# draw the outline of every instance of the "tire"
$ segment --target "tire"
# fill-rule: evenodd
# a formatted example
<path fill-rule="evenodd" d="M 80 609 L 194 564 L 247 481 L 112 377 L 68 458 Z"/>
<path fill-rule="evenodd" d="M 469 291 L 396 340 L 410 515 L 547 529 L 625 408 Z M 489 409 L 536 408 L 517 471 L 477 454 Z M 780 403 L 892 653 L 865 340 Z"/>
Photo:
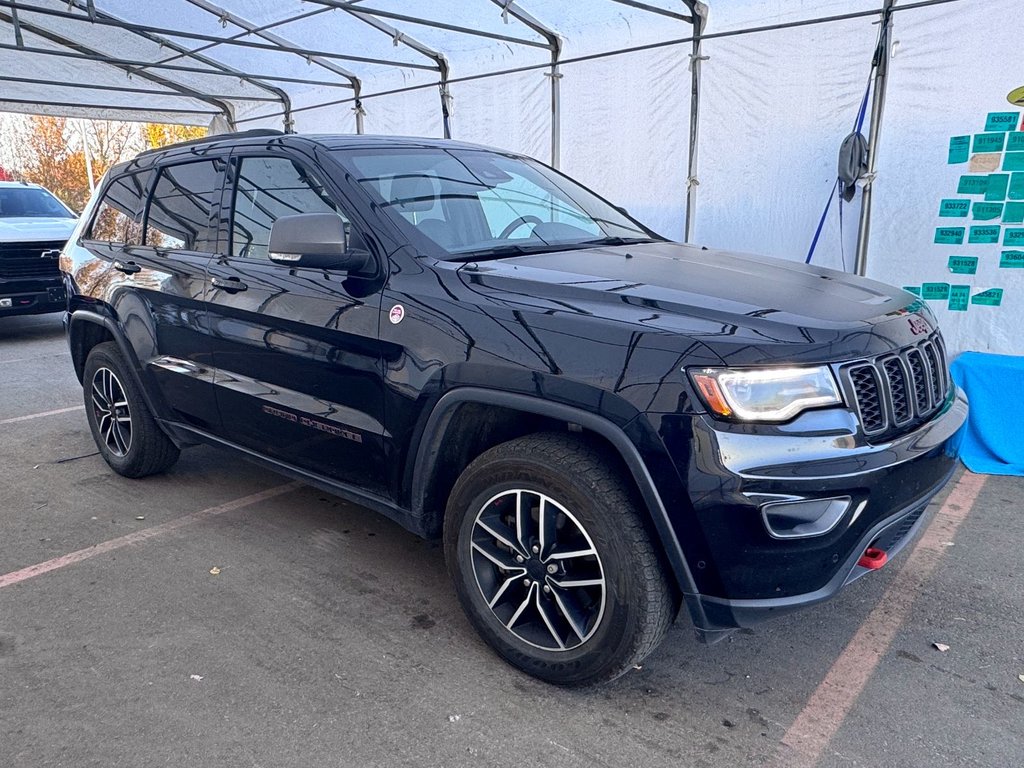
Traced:
<path fill-rule="evenodd" d="M 448 501 L 444 526 L 445 559 L 462 606 L 481 637 L 508 662 L 535 677 L 560 685 L 586 685 L 613 680 L 635 666 L 659 645 L 675 615 L 675 601 L 657 553 L 640 516 L 630 486 L 597 449 L 572 436 L 546 432 L 513 440 L 489 449 L 470 464 L 457 481 Z"/>
<path fill-rule="evenodd" d="M 84 366 L 83 389 L 86 412 L 92 434 L 101 455 L 114 471 L 125 477 L 138 478 L 166 471 L 177 461 L 180 451 L 162 431 L 155 421 L 116 342 L 97 344 L 90 352 Z"/>

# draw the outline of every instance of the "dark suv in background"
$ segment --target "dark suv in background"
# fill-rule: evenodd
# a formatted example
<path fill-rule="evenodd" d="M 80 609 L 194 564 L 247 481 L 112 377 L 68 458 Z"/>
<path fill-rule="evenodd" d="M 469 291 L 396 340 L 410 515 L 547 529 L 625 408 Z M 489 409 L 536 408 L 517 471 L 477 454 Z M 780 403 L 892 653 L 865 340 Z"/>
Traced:
<path fill-rule="evenodd" d="M 509 662 L 552 683 L 579 684 L 615 678 L 655 649 L 682 604 L 707 641 L 776 613 L 824 600 L 898 551 L 922 523 L 922 511 L 952 473 L 967 402 L 949 379 L 941 336 L 926 305 L 899 289 L 826 269 L 668 242 L 569 178 L 527 157 L 449 141 L 358 136 L 299 136 L 260 131 L 211 138 L 148 153 L 111 170 L 61 258 L 68 289 L 67 333 L 97 446 L 114 471 L 136 478 L 170 468 L 182 447 L 199 442 L 219 445 L 380 512 L 422 536 L 441 536 L 457 594 L 478 632 Z"/>

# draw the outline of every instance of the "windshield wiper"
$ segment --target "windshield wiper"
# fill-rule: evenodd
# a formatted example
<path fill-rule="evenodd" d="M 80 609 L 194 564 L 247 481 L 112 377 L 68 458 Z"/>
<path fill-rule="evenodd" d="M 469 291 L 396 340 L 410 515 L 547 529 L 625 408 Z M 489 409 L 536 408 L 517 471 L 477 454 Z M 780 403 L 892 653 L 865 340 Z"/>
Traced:
<path fill-rule="evenodd" d="M 595 246 L 605 245 L 608 246 L 614 246 L 629 245 L 643 243 L 661 242 L 661 241 L 646 237 L 632 237 L 611 236 L 579 242 L 578 245 Z"/>
<path fill-rule="evenodd" d="M 511 244 L 451 254 L 444 259 L 448 261 L 472 261 L 503 258 L 504 257 L 566 250 L 580 247 L 579 243 L 567 243 L 559 244 L 550 244 L 518 245 Z"/>

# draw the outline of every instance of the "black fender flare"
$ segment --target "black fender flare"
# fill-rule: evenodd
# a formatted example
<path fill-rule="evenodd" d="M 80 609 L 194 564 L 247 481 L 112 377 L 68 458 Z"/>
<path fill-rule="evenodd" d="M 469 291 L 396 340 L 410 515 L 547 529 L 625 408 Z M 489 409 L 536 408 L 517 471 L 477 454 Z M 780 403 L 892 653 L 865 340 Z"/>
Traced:
<path fill-rule="evenodd" d="M 73 342 L 76 325 L 87 323 L 102 326 L 110 333 L 128 364 L 128 369 L 150 412 L 156 419 L 161 429 L 165 411 L 159 408 L 150 391 L 144 384 L 141 377 L 139 361 L 135 352 L 117 323 L 112 317 L 90 310 L 78 309 L 68 314 L 68 341 L 74 355 Z M 181 443 L 169 435 L 173 442 L 181 448 Z M 81 363 L 84 367 L 84 358 Z"/>
<path fill-rule="evenodd" d="M 414 514 L 423 516 L 429 481 L 433 473 L 448 424 L 457 406 L 468 402 L 493 405 L 576 424 L 605 438 L 619 454 L 629 470 L 642 498 L 676 582 L 692 612 L 698 593 L 692 573 L 660 495 L 639 451 L 621 428 L 602 416 L 571 406 L 521 394 L 474 387 L 460 387 L 444 394 L 430 412 L 416 450 L 411 493 Z"/>

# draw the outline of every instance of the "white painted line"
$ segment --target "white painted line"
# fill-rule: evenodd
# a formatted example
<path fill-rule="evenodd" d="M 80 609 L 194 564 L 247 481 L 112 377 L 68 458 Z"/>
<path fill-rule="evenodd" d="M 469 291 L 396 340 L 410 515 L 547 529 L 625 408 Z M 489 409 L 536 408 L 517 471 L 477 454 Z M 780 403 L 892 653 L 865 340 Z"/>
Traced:
<path fill-rule="evenodd" d="M 141 530 L 27 567 L 0 576 L 0 589 L 49 572 L 134 544 L 139 543 L 186 526 L 203 519 L 235 510 L 279 496 L 301 487 L 301 483 L 293 482 L 278 486 L 174 519 L 165 523 Z"/>
<path fill-rule="evenodd" d="M 0 420 L 0 425 L 4 425 L 22 422 L 39 418 L 77 411 L 81 411 L 85 409 L 84 405 L 80 405 L 38 413 L 17 417 Z"/>
<path fill-rule="evenodd" d="M 880 600 L 842 652 L 783 737 L 775 764 L 787 768 L 808 768 L 815 766 L 847 717 L 909 614 L 915 600 L 948 549 L 943 543 L 953 539 L 957 530 L 972 508 L 986 480 L 986 476 L 965 471 L 951 491 Z"/>

